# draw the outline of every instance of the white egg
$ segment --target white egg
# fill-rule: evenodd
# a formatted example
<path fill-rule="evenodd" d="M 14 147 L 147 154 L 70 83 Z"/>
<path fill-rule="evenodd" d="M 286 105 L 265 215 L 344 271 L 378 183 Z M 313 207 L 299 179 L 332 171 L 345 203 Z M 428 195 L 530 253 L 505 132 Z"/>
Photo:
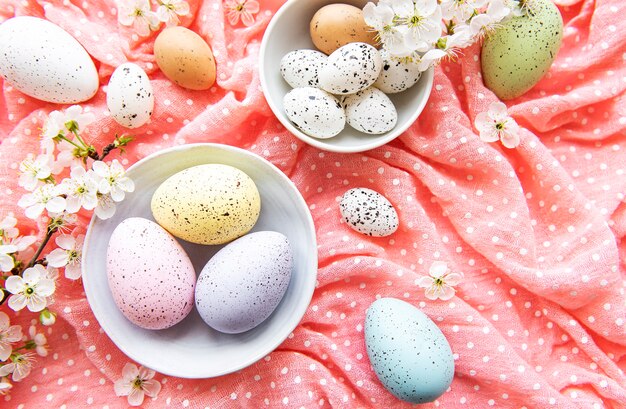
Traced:
<path fill-rule="evenodd" d="M 344 95 L 353 94 L 369 87 L 375 82 L 379 75 L 382 68 L 382 60 L 379 51 L 369 44 L 356 42 L 357 43 L 350 43 L 339 48 L 330 55 L 326 63 L 319 72 L 319 80 L 320 88 L 333 94 Z"/>
<path fill-rule="evenodd" d="M 285 95 L 283 103 L 286 114 L 296 127 L 306 134 L 318 138 L 330 138 L 337 135 L 344 129 L 346 120 L 344 110 L 340 103 L 335 97 L 320 89 L 311 87 L 295 88 Z"/>
<path fill-rule="evenodd" d="M 360 132 L 371 134 L 382 134 L 393 129 L 397 122 L 397 111 L 392 101 L 381 91 L 375 87 L 371 87 L 352 95 L 347 96 L 343 101 L 348 124 Z"/>
<path fill-rule="evenodd" d="M 369 236 L 378 237 L 385 237 L 394 233 L 397 229 L 399 225 L 399 221 L 397 213 L 392 204 L 383 196 L 379 193 L 373 190 L 365 188 L 353 188 L 344 193 L 340 201 L 340 211 L 343 219 L 353 230 Z"/>
<path fill-rule="evenodd" d="M 281 59 L 280 68 L 281 74 L 285 80 L 292 88 L 305 87 L 317 87 L 319 83 L 318 78 L 318 72 L 325 63 L 328 57 L 324 54 L 315 50 L 304 49 L 293 51 L 287 54 Z"/>
<path fill-rule="evenodd" d="M 76 103 L 86 101 L 94 96 L 99 86 L 99 78 L 94 64 L 89 55 L 77 40 L 60 27 L 44 19 L 28 16 L 20 16 L 8 20 L 0 24 L 0 75 L 15 88 L 32 97 L 46 102 L 63 103 Z"/>
<path fill-rule="evenodd" d="M 131 63 L 126 63 L 119 66 L 113 73 L 109 81 L 107 95 L 107 106 L 113 118 L 121 125 L 128 128 L 136 128 L 142 126 L 149 120 L 154 108 L 154 99 L 153 90 L 149 78 L 142 68 L 135 64 Z"/>
<path fill-rule="evenodd" d="M 411 87 L 417 83 L 421 77 L 421 73 L 418 68 L 418 64 L 401 59 L 393 58 L 390 56 L 387 50 L 381 50 L 380 53 L 383 63 L 383 67 L 379 76 L 374 85 L 383 92 L 387 94 L 399 93 Z"/>

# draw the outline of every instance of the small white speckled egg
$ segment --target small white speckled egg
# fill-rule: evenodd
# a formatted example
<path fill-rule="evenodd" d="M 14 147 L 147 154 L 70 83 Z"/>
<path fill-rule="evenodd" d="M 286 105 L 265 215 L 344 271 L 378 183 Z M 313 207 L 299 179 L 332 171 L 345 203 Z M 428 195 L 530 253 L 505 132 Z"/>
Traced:
<path fill-rule="evenodd" d="M 319 83 L 318 78 L 318 72 L 325 63 L 328 57 L 319 51 L 307 49 L 293 51 L 285 55 L 281 60 L 280 67 L 280 71 L 283 78 L 292 88 L 305 87 L 317 87 Z"/>
<path fill-rule="evenodd" d="M 342 46 L 330 55 L 326 63 L 321 69 L 319 73 L 319 80 L 320 88 L 332 94 L 343 95 L 353 94 L 369 87 L 377 80 L 382 68 L 382 60 L 380 54 L 377 49 L 368 44 L 356 42 Z"/>
<path fill-rule="evenodd" d="M 163 329 L 171 327 L 184 319 L 193 308 L 196 277 L 192 263 L 181 246 L 173 237 L 157 224 L 147 219 L 134 217 L 126 219 L 115 228 L 108 244 L 106 261 L 109 286 L 115 303 L 125 317 L 137 326 L 147 329 Z"/>
<path fill-rule="evenodd" d="M 378 378 L 388 391 L 399 399 L 413 403 L 424 403 L 433 401 L 444 393 L 450 385 L 454 376 L 454 359 L 450 345 L 437 325 L 416 307 L 404 301 L 392 298 L 381 298 L 372 303 L 366 313 L 364 329 L 365 344 L 369 360 Z"/>
<path fill-rule="evenodd" d="M 91 57 L 77 40 L 60 27 L 44 19 L 28 16 L 20 16 L 9 19 L 0 25 L 0 75 L 18 90 L 32 97 L 43 101 L 68 104 L 86 101 L 94 96 L 99 86 L 99 77 Z"/>
<path fill-rule="evenodd" d="M 398 118 L 396 109 L 389 97 L 375 87 L 371 87 L 352 95 L 347 96 L 343 101 L 343 105 L 345 109 L 347 123 L 357 130 L 369 134 L 381 134 L 392 130 L 395 126 Z"/>
<path fill-rule="evenodd" d="M 421 77 L 421 73 L 418 68 L 418 64 L 404 60 L 390 57 L 388 50 L 381 50 L 380 53 L 383 63 L 383 67 L 379 76 L 374 85 L 383 92 L 387 94 L 399 93 L 411 87 L 417 83 Z"/>
<path fill-rule="evenodd" d="M 136 128 L 142 126 L 150 119 L 154 106 L 154 99 L 153 90 L 149 79 L 146 73 L 138 65 L 131 63 L 126 63 L 119 66 L 113 73 L 108 83 L 107 100 L 107 106 L 113 118 L 121 125 L 128 128 Z"/>
<path fill-rule="evenodd" d="M 196 307 L 202 318 L 212 328 L 225 333 L 239 333 L 247 331 L 257 326 L 268 318 L 281 301 L 288 287 L 293 267 L 292 251 L 287 237 L 280 233 L 269 231 L 262 231 L 249 234 L 238 239 L 227 245 L 212 257 L 203 269 L 198 278 L 195 296 Z"/>
<path fill-rule="evenodd" d="M 159 186 L 153 195 L 151 203 L 152 214 L 157 222 L 174 236 L 193 243 L 213 245 L 227 243 L 249 232 L 255 224 L 260 214 L 261 202 L 258 190 L 253 180 L 241 170 L 227 165 L 217 164 L 206 164 L 192 167 L 172 175 Z"/>
<path fill-rule="evenodd" d="M 343 220 L 354 230 L 363 234 L 375 237 L 385 237 L 394 233 L 397 229 L 399 225 L 399 221 L 397 213 L 394 207 L 384 196 L 373 190 L 365 188 L 353 188 L 344 193 L 340 201 L 340 210 Z"/>
<path fill-rule="evenodd" d="M 332 95 L 320 89 L 311 87 L 295 88 L 285 95 L 283 100 L 283 104 L 287 117 L 291 120 L 295 127 L 299 129 L 307 135 L 322 139 L 330 138 L 337 135 L 344 129 L 346 120 L 344 110 L 339 101 Z"/>

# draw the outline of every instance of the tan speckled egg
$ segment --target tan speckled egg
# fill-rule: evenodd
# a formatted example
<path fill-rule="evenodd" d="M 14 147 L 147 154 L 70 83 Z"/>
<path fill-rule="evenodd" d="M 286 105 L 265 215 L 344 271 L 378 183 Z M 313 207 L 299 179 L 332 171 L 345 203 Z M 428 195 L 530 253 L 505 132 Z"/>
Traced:
<path fill-rule="evenodd" d="M 207 164 L 188 168 L 171 176 L 159 186 L 152 197 L 151 208 L 153 216 L 160 225 L 176 237 L 194 243 L 212 245 L 227 243 L 249 232 L 255 224 L 259 216 L 261 204 L 259 192 L 253 180 L 241 170 L 227 165 L 215 164 Z"/>
<path fill-rule="evenodd" d="M 212 51 L 207 43 L 198 34 L 184 27 L 177 26 L 164 29 L 157 37 L 154 44 L 154 52 L 157 64 L 166 77 L 181 87 L 193 90 L 204 90 L 209 88 L 214 84 L 216 76 L 216 66 Z"/>
<path fill-rule="evenodd" d="M 310 33 L 311 39 L 315 46 L 321 51 L 329 55 L 339 48 L 349 43 L 356 42 L 364 42 L 376 47 L 375 34 L 374 30 L 368 26 L 365 22 L 362 10 L 352 5 L 338 3 L 324 6 L 317 11 L 310 22 Z"/>

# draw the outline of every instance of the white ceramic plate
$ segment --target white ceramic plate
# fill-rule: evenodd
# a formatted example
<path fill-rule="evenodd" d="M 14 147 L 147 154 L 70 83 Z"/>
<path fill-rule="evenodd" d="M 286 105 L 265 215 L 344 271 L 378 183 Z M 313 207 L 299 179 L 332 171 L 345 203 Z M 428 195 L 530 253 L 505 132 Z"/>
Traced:
<path fill-rule="evenodd" d="M 279 121 L 292 133 L 301 140 L 315 147 L 329 151 L 346 153 L 366 151 L 384 145 L 399 136 L 415 122 L 427 103 L 433 83 L 433 69 L 424 72 L 418 83 L 404 92 L 388 95 L 396 107 L 398 114 L 397 124 L 393 130 L 380 135 L 369 135 L 358 131 L 346 124 L 344 130 L 337 136 L 327 139 L 320 139 L 309 136 L 297 129 L 286 115 L 283 106 L 283 97 L 292 89 L 280 75 L 280 61 L 288 52 L 299 49 L 316 49 L 310 37 L 309 26 L 311 19 L 320 8 L 328 4 L 337 3 L 337 0 L 288 0 L 278 11 L 272 19 L 264 35 L 260 51 L 260 80 L 266 100 Z M 346 0 L 340 2 L 363 8 L 369 0 Z"/>
<path fill-rule="evenodd" d="M 164 150 L 145 158 L 129 168 L 128 174 L 135 182 L 136 190 L 119 204 L 115 216 L 108 220 L 92 219 L 87 233 L 83 251 L 83 281 L 88 301 L 98 321 L 111 340 L 131 359 L 145 366 L 167 375 L 186 378 L 209 378 L 233 372 L 252 364 L 274 350 L 296 327 L 309 305 L 314 289 L 317 270 L 317 249 L 314 225 L 306 204 L 296 187 L 280 170 L 259 156 L 238 148 L 216 144 L 191 144 Z M 111 234 L 119 223 L 129 217 L 142 217 L 153 220 L 150 209 L 150 201 L 153 193 L 160 184 L 171 175 L 189 167 L 208 163 L 216 163 L 230 165 L 240 169 L 249 175 L 257 185 L 262 200 L 260 217 L 252 231 L 271 230 L 281 232 L 289 238 L 294 254 L 294 268 L 289 286 L 283 299 L 272 315 L 259 326 L 243 334 L 229 335 L 217 332 L 204 323 L 195 309 L 185 320 L 169 329 L 157 331 L 144 330 L 130 323 L 116 307 L 109 288 L 106 271 L 106 251 Z M 189 255 L 198 273 L 206 263 L 222 246 L 205 246 L 179 241 Z"/>

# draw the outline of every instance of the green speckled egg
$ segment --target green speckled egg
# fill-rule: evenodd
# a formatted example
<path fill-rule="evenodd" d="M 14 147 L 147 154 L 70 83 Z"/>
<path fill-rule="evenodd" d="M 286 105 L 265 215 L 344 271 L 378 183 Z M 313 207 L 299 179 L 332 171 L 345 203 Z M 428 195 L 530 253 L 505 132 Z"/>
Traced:
<path fill-rule="evenodd" d="M 485 85 L 503 100 L 512 99 L 522 95 L 533 87 L 548 71 L 557 54 L 561 44 L 563 28 L 563 22 L 559 11 L 551 0 L 532 0 L 532 13 L 509 19 L 488 38 L 484 42 L 482 49 L 482 71 Z"/>
<path fill-rule="evenodd" d="M 256 223 L 260 213 L 261 201 L 259 192 L 253 180 L 244 172 L 234 167 L 218 164 L 206 164 L 192 167 L 172 175 L 159 186 L 153 195 L 151 202 L 152 215 L 160 225 L 173 235 L 187 241 L 200 244 L 214 245 L 227 243 L 249 232 Z"/>

